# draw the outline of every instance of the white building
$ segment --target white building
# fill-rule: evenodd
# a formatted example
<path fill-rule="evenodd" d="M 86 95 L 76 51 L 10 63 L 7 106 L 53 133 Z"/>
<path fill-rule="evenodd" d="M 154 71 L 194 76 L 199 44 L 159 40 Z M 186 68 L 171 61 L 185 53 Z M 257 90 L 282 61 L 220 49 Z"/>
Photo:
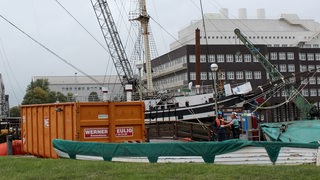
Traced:
<path fill-rule="evenodd" d="M 246 9 L 239 9 L 239 17 L 231 19 L 229 17 L 227 9 L 222 9 L 220 14 L 205 14 L 205 21 L 207 40 L 207 44 L 214 45 L 216 44 L 221 45 L 226 45 L 241 44 L 237 39 L 233 29 L 237 28 L 246 34 L 248 39 L 255 44 L 265 44 L 271 47 L 294 47 L 296 46 L 310 48 L 319 48 L 320 40 L 320 24 L 310 19 L 301 19 L 295 14 L 282 14 L 279 19 L 270 19 L 266 18 L 264 9 L 257 9 L 257 19 L 248 19 L 246 13 Z M 176 49 L 185 45 L 194 45 L 195 41 L 194 31 L 198 27 L 201 31 L 201 44 L 206 44 L 205 35 L 203 29 L 203 21 L 200 19 L 191 22 L 191 24 L 178 32 L 178 41 L 171 44 L 170 46 L 171 50 Z"/>
<path fill-rule="evenodd" d="M 91 78 L 84 76 L 80 76 L 74 75 L 76 76 L 34 76 L 33 81 L 40 79 L 47 79 L 49 83 L 49 87 L 51 91 L 61 92 L 65 95 L 68 95 L 68 93 L 72 93 L 75 97 L 77 101 L 83 102 L 88 101 L 89 94 L 93 92 L 97 93 L 100 100 L 102 100 L 103 94 L 103 90 L 107 89 L 108 91 L 107 96 L 107 100 L 112 100 L 119 99 L 123 92 L 121 84 L 119 79 L 117 75 L 109 76 L 91 76 Z"/>

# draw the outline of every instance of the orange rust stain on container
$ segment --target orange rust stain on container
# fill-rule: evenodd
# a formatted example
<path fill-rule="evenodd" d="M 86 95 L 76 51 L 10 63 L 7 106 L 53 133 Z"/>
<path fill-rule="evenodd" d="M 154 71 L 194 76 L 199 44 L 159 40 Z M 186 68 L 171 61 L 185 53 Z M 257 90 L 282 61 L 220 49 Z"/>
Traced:
<path fill-rule="evenodd" d="M 61 103 L 47 104 L 29 105 L 21 106 L 22 128 L 22 151 L 39 157 L 58 158 L 52 146 L 52 139 L 58 139 L 81 141 L 104 142 L 119 142 L 138 141 L 145 142 L 145 136 L 144 113 L 145 109 L 144 102 L 97 102 L 93 103 L 89 102 L 77 102 L 72 103 Z"/>

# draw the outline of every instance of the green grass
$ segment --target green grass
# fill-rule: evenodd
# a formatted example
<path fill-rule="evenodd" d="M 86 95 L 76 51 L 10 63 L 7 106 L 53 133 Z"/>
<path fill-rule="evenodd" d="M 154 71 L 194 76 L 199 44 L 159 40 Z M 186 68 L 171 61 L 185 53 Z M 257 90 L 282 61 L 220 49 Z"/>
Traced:
<path fill-rule="evenodd" d="M 12 180 L 19 179 L 43 179 L 47 180 L 54 179 L 135 179 L 193 179 L 235 179 L 239 180 L 244 179 L 264 179 L 268 180 L 273 179 L 283 179 L 287 180 L 296 179 L 301 179 L 305 180 L 310 179 L 320 179 L 320 167 L 313 165 L 293 165 L 281 166 L 277 165 L 273 166 L 241 165 L 223 165 L 199 163 L 127 163 L 117 162 L 95 161 L 91 161 L 64 159 L 48 159 L 12 156 L 0 157 L 0 179 L 8 179 Z"/>

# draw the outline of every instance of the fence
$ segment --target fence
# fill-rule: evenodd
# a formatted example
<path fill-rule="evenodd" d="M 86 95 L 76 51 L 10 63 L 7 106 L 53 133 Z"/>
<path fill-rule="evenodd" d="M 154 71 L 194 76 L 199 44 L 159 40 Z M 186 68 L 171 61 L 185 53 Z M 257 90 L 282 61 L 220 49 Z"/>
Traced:
<path fill-rule="evenodd" d="M 169 122 L 158 122 L 150 124 L 146 124 L 147 130 L 147 142 L 151 138 L 159 138 L 170 137 L 178 139 L 181 138 L 189 138 L 193 140 L 202 141 L 210 141 L 211 139 L 212 133 L 212 129 L 210 128 L 210 124 L 198 123 L 182 121 L 173 121 Z"/>

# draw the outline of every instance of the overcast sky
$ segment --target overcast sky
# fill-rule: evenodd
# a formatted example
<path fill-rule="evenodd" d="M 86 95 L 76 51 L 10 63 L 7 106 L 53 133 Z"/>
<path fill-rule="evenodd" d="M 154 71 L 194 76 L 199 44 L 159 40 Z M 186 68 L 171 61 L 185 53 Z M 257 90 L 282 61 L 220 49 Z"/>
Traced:
<path fill-rule="evenodd" d="M 0 0 L 0 15 L 8 20 L 23 31 L 44 45 L 74 66 L 90 75 L 100 75 L 109 74 L 115 71 L 106 51 L 54 0 Z M 33 76 L 74 76 L 76 71 L 80 76 L 82 74 L 68 65 L 33 41 L 2 18 L 0 18 L 0 69 L 5 87 L 6 94 L 10 95 L 10 107 L 15 106 L 21 103 L 27 87 L 30 83 Z M 159 55 L 163 54 L 169 51 L 169 46 L 174 40 L 171 36 L 177 37 L 177 32 L 182 28 L 186 27 L 192 20 L 196 20 L 201 17 L 200 6 L 200 0 L 146 0 L 149 15 L 152 17 L 151 24 Z M 297 14 L 302 19 L 313 19 L 320 23 L 319 0 L 207 0 L 202 0 L 204 13 L 218 13 L 221 8 L 228 8 L 230 18 L 238 18 L 238 8 L 247 8 L 247 18 L 256 18 L 256 10 L 260 8 L 264 8 L 266 13 L 266 18 L 274 19 L 279 18 L 281 13 L 292 13 Z M 58 0 L 103 46 L 105 44 L 94 13 L 90 0 Z M 128 34 L 129 25 L 124 23 L 128 20 L 128 12 L 122 12 L 123 7 L 130 9 L 134 0 L 110 0 L 110 7 L 113 13 L 123 42 L 127 42 L 130 37 Z M 132 51 L 132 47 L 126 45 L 126 51 L 129 58 Z"/>

